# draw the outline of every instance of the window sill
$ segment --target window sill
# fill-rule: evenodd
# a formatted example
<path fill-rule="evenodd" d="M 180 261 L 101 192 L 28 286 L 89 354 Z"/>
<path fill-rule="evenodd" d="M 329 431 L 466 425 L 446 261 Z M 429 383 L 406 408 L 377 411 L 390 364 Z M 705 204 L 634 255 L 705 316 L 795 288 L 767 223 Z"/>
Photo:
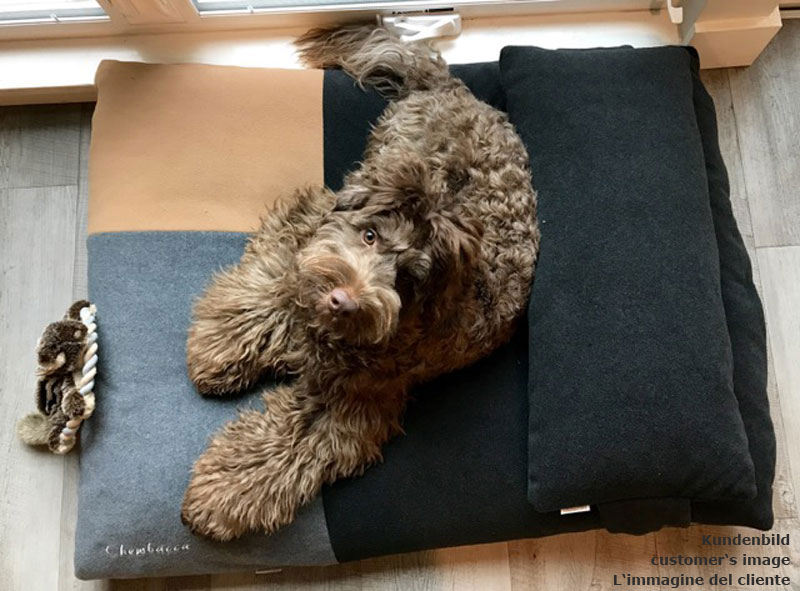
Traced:
<path fill-rule="evenodd" d="M 291 41 L 307 29 L 301 28 L 235 30 L 219 32 L 174 33 L 39 40 L 8 40 L 0 42 L 0 104 L 16 104 L 91 101 L 95 99 L 93 80 L 97 65 L 104 59 L 161 63 L 203 63 L 252 67 L 299 68 Z M 478 18 L 464 20 L 460 37 L 439 41 L 438 45 L 449 64 L 497 60 L 501 47 L 508 45 L 535 45 L 548 48 L 630 45 L 638 47 L 679 43 L 678 29 L 670 21 L 666 10 L 655 13 L 640 11 Z"/>

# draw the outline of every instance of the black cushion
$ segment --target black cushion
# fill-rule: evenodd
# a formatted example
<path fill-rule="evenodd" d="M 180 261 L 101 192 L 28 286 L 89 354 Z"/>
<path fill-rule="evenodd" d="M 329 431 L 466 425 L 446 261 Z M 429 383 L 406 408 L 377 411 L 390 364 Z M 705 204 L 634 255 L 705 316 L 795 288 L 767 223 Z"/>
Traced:
<path fill-rule="evenodd" d="M 776 443 L 767 393 L 767 361 L 766 332 L 762 304 L 753 282 L 751 263 L 732 211 L 729 180 L 719 147 L 716 117 L 713 101 L 699 78 L 697 55 L 693 52 L 693 94 L 698 126 L 702 136 L 711 205 L 720 259 L 721 288 L 733 356 L 733 384 L 748 439 L 750 453 L 754 463 L 757 489 L 757 496 L 750 501 L 693 502 L 692 521 L 711 524 L 741 523 L 764 529 L 770 529 L 773 523 L 772 488 L 775 473 Z"/>
<path fill-rule="evenodd" d="M 506 47 L 499 62 L 510 117 L 529 149 L 535 186 L 539 193 L 542 246 L 529 309 L 530 373 L 529 500 L 540 511 L 620 500 L 674 497 L 701 499 L 753 498 L 756 493 L 753 466 L 732 382 L 732 355 L 722 300 L 718 250 L 710 204 L 703 146 L 695 115 L 690 54 L 682 48 L 547 51 L 529 47 Z"/>

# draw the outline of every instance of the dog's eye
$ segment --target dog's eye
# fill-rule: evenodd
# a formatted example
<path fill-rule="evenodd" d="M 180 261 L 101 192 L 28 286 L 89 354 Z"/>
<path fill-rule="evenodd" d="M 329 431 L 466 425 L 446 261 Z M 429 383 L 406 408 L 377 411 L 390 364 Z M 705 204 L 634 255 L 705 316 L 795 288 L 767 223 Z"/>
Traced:
<path fill-rule="evenodd" d="M 370 228 L 363 231 L 362 236 L 363 241 L 366 245 L 371 246 L 375 244 L 378 238 L 377 232 L 374 229 Z"/>

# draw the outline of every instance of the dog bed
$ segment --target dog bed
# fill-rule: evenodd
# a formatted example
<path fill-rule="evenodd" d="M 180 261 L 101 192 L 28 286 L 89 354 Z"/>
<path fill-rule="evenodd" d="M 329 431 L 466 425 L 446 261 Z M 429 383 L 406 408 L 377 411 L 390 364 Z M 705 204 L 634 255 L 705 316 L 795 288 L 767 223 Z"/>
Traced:
<path fill-rule="evenodd" d="M 90 153 L 89 290 L 103 324 L 103 358 L 96 387 L 101 403 L 83 431 L 75 568 L 80 578 L 174 575 L 341 562 L 382 554 L 602 528 L 633 533 L 695 522 L 770 527 L 775 448 L 767 401 L 764 321 L 749 262 L 730 209 L 727 178 L 718 148 L 713 104 L 698 78 L 696 55 L 684 48 L 559 51 L 507 47 L 497 63 L 453 67 L 478 97 L 508 112 L 527 145 L 540 198 L 542 249 L 529 314 L 512 341 L 486 360 L 418 388 L 405 419 L 406 433 L 385 446 L 385 461 L 362 476 L 330 485 L 291 525 L 271 537 L 255 533 L 229 543 L 213 543 L 191 535 L 180 521 L 180 503 L 194 459 L 202 452 L 211 434 L 241 408 L 260 403 L 257 391 L 229 401 L 201 399 L 185 376 L 185 340 L 192 302 L 216 270 L 238 260 L 247 236 L 269 204 L 298 185 L 325 183 L 336 190 L 361 156 L 370 126 L 386 105 L 375 93 L 360 90 L 341 72 L 263 70 L 190 65 L 150 65 L 103 62 L 97 74 L 98 98 Z M 560 508 L 589 504 L 589 511 L 561 515 Z"/>

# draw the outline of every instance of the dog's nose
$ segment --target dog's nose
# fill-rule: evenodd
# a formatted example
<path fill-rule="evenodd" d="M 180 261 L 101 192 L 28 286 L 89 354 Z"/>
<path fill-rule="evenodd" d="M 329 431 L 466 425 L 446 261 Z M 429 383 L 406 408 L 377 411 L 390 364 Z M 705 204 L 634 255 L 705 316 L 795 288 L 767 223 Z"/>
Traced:
<path fill-rule="evenodd" d="M 357 304 L 351 297 L 347 291 L 341 288 L 335 288 L 330 293 L 328 297 L 328 305 L 331 310 L 336 313 L 343 312 L 352 312 L 357 308 Z"/>

